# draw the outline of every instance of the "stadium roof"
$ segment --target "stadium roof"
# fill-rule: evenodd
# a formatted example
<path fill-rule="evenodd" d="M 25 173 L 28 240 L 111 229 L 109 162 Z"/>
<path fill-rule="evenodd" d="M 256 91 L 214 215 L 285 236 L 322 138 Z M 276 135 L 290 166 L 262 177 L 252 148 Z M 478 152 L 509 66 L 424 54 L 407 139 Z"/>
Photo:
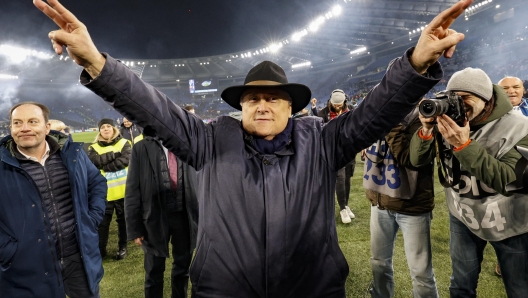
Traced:
<path fill-rule="evenodd" d="M 234 81 L 244 76 L 251 67 L 263 60 L 273 60 L 288 71 L 302 71 L 306 69 L 325 69 L 349 67 L 356 67 L 370 62 L 377 57 L 388 55 L 399 55 L 407 48 L 415 44 L 421 30 L 436 14 L 454 4 L 456 0 L 412 1 L 396 0 L 342 0 L 332 5 L 340 5 L 340 12 L 333 6 L 327 5 L 329 10 L 323 11 L 307 24 L 297 24 L 298 32 L 293 32 L 270 44 L 264 44 L 260 47 L 251 49 L 243 48 L 235 52 L 213 56 L 178 59 L 130 59 L 120 57 L 134 72 L 147 81 L 161 84 L 194 78 L 216 77 Z M 16 76 L 29 82 L 42 83 L 56 83 L 75 82 L 77 75 L 80 69 L 67 56 L 59 57 L 47 52 L 45 60 L 34 57 L 15 63 L 6 56 L 0 55 L 0 75 Z M 486 15 L 492 17 L 524 4 L 522 0 L 476 0 L 473 4 L 476 8 L 467 12 L 468 20 L 461 16 L 454 26 L 459 31 L 464 31 L 473 26 L 478 26 L 474 19 L 482 18 Z"/>

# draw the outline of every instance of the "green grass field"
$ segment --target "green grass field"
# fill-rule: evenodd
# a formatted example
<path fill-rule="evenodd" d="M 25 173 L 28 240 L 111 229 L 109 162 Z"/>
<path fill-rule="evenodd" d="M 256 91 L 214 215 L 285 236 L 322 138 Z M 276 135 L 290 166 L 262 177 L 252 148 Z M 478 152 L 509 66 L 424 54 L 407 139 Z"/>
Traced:
<path fill-rule="evenodd" d="M 74 141 L 77 142 L 89 143 L 93 143 L 94 140 L 98 132 L 96 131 L 89 131 L 91 132 L 74 133 L 71 135 Z"/>
<path fill-rule="evenodd" d="M 370 205 L 361 186 L 363 169 L 363 164 L 358 162 L 352 184 L 351 197 L 349 204 L 356 216 L 352 223 L 346 225 L 341 223 L 338 210 L 335 211 L 340 246 L 348 262 L 350 270 L 346 285 L 347 297 L 370 297 L 365 295 L 368 285 L 372 278 L 369 260 L 370 256 L 370 238 L 369 227 Z M 143 251 L 130 241 L 128 257 L 124 260 L 118 261 L 112 259 L 117 250 L 117 234 L 115 220 L 112 224 L 107 256 L 103 261 L 105 275 L 100 285 L 101 291 L 101 297 L 109 298 L 134 297 L 144 297 L 143 290 L 144 273 L 143 268 Z M 449 255 L 449 227 L 448 212 L 441 186 L 436 182 L 436 207 L 433 213 L 433 218 L 431 235 L 433 244 L 433 264 L 440 297 L 449 297 L 449 282 L 451 261 Z M 493 274 L 496 262 L 496 258 L 492 248 L 489 244 L 486 249 L 480 277 L 478 291 L 479 297 L 491 298 L 506 297 L 501 279 Z M 395 287 L 395 297 L 412 297 L 412 287 L 403 247 L 403 240 L 400 232 L 394 253 Z M 73 134 L 74 141 L 92 143 L 97 132 L 88 132 Z M 170 277 L 171 259 L 167 259 L 165 275 L 165 297 L 170 297 Z"/>

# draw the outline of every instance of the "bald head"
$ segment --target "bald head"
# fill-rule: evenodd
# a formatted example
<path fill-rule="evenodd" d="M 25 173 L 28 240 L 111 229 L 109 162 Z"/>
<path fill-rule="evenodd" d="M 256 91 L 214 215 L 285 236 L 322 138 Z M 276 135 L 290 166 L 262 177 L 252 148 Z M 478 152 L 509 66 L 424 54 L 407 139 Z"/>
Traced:
<path fill-rule="evenodd" d="M 513 106 L 517 106 L 522 102 L 522 98 L 524 93 L 524 88 L 522 80 L 516 77 L 505 77 L 499 81 L 498 85 L 502 87 L 507 94 Z"/>

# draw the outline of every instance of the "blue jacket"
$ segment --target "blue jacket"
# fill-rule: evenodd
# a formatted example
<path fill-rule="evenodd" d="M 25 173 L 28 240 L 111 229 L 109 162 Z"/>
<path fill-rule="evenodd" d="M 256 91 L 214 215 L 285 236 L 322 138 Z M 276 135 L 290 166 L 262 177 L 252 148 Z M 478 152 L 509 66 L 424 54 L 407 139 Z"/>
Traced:
<path fill-rule="evenodd" d="M 439 63 L 430 68 L 433 79 L 419 75 L 408 62 L 408 54 L 396 61 L 380 84 L 369 94 L 369 98 L 353 112 L 339 117 L 325 125 L 319 117 L 303 117 L 294 119 L 291 141 L 284 149 L 269 155 L 260 154 L 252 147 L 252 137 L 244 132 L 240 121 L 225 116 L 207 124 L 176 105 L 163 94 L 144 82 L 125 66 L 109 56 L 100 75 L 92 82 L 85 71 L 80 77 L 83 84 L 107 101 L 118 111 L 142 127 L 151 126 L 169 150 L 198 171 L 199 220 L 197 249 L 191 270 L 193 297 L 331 297 L 345 297 L 345 281 L 349 271 L 347 263 L 338 245 L 334 214 L 334 194 L 336 171 L 344 166 L 361 150 L 367 147 L 402 120 L 428 90 L 438 82 L 442 74 Z"/>
<path fill-rule="evenodd" d="M 39 190 L 31 178 L 22 168 L 7 144 L 13 141 L 11 135 L 0 140 L 0 296 L 12 298 L 21 297 L 65 297 L 62 275 L 48 219 L 43 212 Z M 68 171 L 77 226 L 76 231 L 79 249 L 82 257 L 90 286 L 93 292 L 103 276 L 102 260 L 99 251 L 97 229 L 105 210 L 107 189 L 106 180 L 89 160 L 80 143 L 75 143 L 63 135 L 55 135 L 61 145 L 60 155 Z"/>
<path fill-rule="evenodd" d="M 528 116 L 528 103 L 527 99 L 523 98 L 521 100 L 521 105 L 520 103 L 519 107 L 524 116 Z"/>

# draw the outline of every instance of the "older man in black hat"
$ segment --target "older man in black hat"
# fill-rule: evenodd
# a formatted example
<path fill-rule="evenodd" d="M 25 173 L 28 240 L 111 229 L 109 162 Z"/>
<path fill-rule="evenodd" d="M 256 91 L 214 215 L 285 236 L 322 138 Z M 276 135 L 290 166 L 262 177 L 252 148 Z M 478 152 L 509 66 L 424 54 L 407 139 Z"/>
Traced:
<path fill-rule="evenodd" d="M 288 83 L 284 71 L 278 65 L 267 61 L 257 65 L 247 75 L 244 85 L 227 88 L 221 96 L 230 105 L 242 111 L 242 122 L 229 117 L 219 117 L 208 126 L 195 116 L 180 108 L 164 95 L 140 79 L 126 67 L 107 54 L 100 54 L 91 40 L 85 26 L 55 0 L 48 0 L 50 6 L 39 0 L 34 4 L 62 28 L 49 34 L 57 54 L 62 52 L 62 46 L 67 46 L 70 56 L 85 69 L 81 76 L 82 83 L 99 95 L 130 120 L 144 127 L 150 125 L 169 150 L 198 171 L 199 224 L 196 255 L 191 270 L 192 292 L 198 297 L 345 297 L 345 283 L 349 268 L 338 245 L 335 225 L 333 196 L 337 170 L 349 162 L 357 152 L 371 144 L 403 118 L 426 92 L 440 80 L 442 73 L 437 60 L 443 54 L 450 58 L 456 45 L 464 36 L 448 28 L 472 1 L 464 0 L 437 16 L 423 32 L 417 46 L 395 62 L 380 84 L 371 91 L 364 103 L 355 110 L 324 125 L 320 118 L 304 117 L 292 120 L 290 115 L 299 111 L 309 103 L 311 96 L 309 88 L 303 85 Z"/>

